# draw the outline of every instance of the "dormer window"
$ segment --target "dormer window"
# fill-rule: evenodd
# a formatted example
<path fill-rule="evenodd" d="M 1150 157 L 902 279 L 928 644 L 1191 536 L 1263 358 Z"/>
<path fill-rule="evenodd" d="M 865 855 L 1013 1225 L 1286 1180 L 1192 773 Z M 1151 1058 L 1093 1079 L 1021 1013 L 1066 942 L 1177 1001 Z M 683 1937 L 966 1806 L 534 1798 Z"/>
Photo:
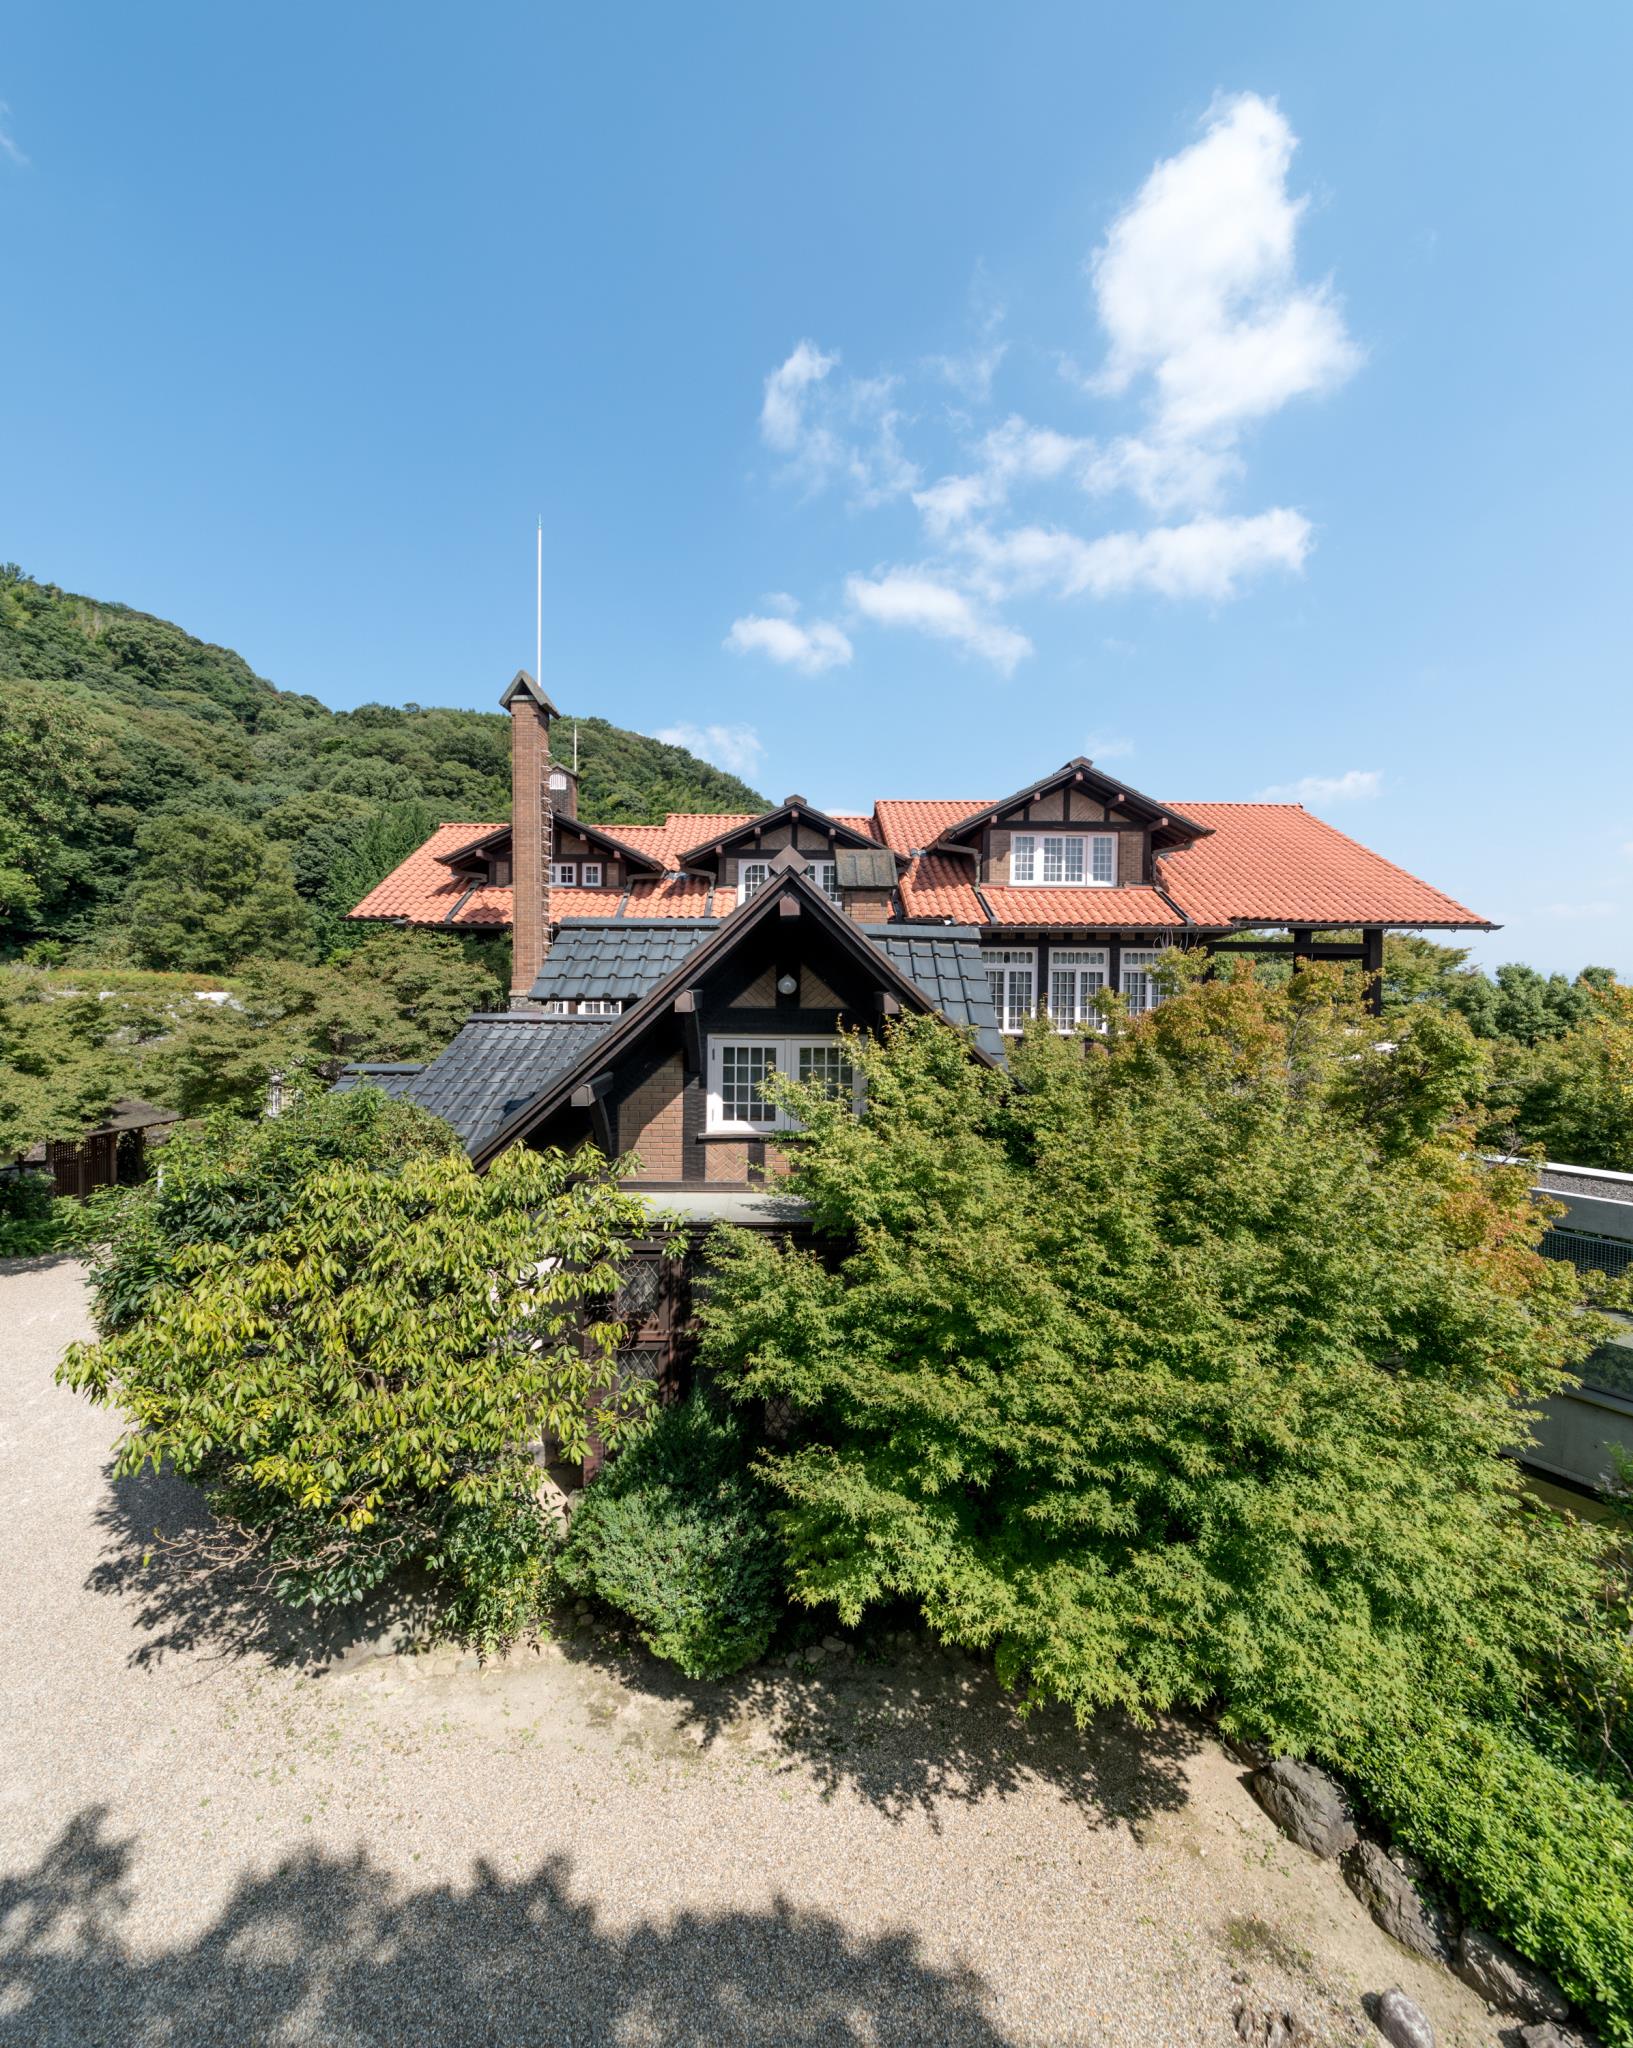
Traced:
<path fill-rule="evenodd" d="M 772 871 L 771 864 L 766 861 L 744 861 L 739 863 L 739 883 L 742 901 L 746 903 L 770 881 Z"/>
<path fill-rule="evenodd" d="M 556 888 L 572 888 L 578 886 L 578 863 L 569 861 L 553 863 L 551 869 L 551 887 Z"/>
<path fill-rule="evenodd" d="M 812 861 L 809 865 L 809 871 L 812 881 L 836 904 L 842 903 L 842 893 L 839 886 L 837 864 L 833 859 Z"/>
<path fill-rule="evenodd" d="M 598 888 L 602 885 L 603 873 L 603 864 L 599 862 L 586 861 L 581 864 L 581 885 L 586 888 Z"/>
<path fill-rule="evenodd" d="M 1108 833 L 1076 835 L 1056 834 L 1015 834 L 1010 845 L 1010 883 L 1016 886 L 1076 887 L 1081 886 L 1115 886 L 1117 874 L 1117 834 Z"/>

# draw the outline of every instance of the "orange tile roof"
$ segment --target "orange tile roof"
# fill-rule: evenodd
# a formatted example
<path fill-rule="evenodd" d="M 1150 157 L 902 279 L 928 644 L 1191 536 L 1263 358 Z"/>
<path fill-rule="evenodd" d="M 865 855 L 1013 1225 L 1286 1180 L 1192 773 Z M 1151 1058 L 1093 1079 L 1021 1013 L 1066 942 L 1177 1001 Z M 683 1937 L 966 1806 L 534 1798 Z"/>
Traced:
<path fill-rule="evenodd" d="M 900 877 L 898 889 L 906 921 L 950 919 L 958 923 L 980 924 L 986 920 L 973 885 L 977 867 L 975 861 L 953 856 L 932 854 L 915 857 Z"/>
<path fill-rule="evenodd" d="M 1405 926 L 1474 926 L 1486 923 L 1478 914 L 1304 810 L 1293 804 L 1200 802 L 1176 806 L 1212 833 L 1159 858 L 1163 885 L 1194 923 L 1216 926 L 1260 922 L 1335 927 L 1371 923 Z"/>
<path fill-rule="evenodd" d="M 511 921 L 511 893 L 508 888 L 482 887 L 474 890 L 439 860 L 498 828 L 492 824 L 464 822 L 440 824 L 428 840 L 372 889 L 348 915 L 361 920 L 407 920 L 415 924 L 504 928 Z"/>
<path fill-rule="evenodd" d="M 951 800 L 942 799 L 912 800 L 880 799 L 875 806 L 877 833 L 892 850 L 907 852 L 916 847 L 929 847 L 945 831 L 968 816 L 987 807 L 987 799 Z"/>
<path fill-rule="evenodd" d="M 1011 926 L 1068 926 L 1100 930 L 1153 930 L 1183 927 L 1184 919 L 1158 888 L 1144 886 L 1076 888 L 1020 887 L 995 887 L 982 884 L 979 894 L 991 912 L 990 923 Z"/>
<path fill-rule="evenodd" d="M 1486 921 L 1464 906 L 1294 804 L 1188 802 L 1175 808 L 1210 829 L 1208 835 L 1158 858 L 1159 887 L 1082 890 L 986 887 L 977 895 L 975 861 L 941 852 L 914 856 L 900 879 L 901 906 L 904 917 L 1004 926 L 1042 925 L 1135 930 L 1175 929 L 1185 922 L 1215 930 L 1236 924 L 1478 926 Z M 670 814 L 663 824 L 603 827 L 633 850 L 661 859 L 671 871 L 660 879 L 637 879 L 627 893 L 611 889 L 558 891 L 553 906 L 556 917 L 612 916 L 646 917 L 724 915 L 736 906 L 736 891 L 673 871 L 678 854 L 702 840 L 753 822 L 753 814 Z M 510 922 L 510 889 L 497 886 L 468 889 L 438 858 L 500 828 L 482 823 L 445 823 L 356 906 L 353 918 L 492 929 Z M 933 845 L 940 834 L 984 807 L 981 799 L 883 800 L 870 819 L 846 815 L 838 820 L 900 852 Z"/>

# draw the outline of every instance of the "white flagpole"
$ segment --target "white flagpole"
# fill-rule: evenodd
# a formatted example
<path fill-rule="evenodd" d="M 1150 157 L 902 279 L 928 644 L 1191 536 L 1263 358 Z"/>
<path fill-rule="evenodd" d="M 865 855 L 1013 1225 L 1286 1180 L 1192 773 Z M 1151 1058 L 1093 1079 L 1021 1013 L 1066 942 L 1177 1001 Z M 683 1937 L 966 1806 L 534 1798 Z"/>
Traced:
<path fill-rule="evenodd" d="M 535 682 L 542 690 L 542 514 L 538 520 L 536 552 L 536 661 Z"/>

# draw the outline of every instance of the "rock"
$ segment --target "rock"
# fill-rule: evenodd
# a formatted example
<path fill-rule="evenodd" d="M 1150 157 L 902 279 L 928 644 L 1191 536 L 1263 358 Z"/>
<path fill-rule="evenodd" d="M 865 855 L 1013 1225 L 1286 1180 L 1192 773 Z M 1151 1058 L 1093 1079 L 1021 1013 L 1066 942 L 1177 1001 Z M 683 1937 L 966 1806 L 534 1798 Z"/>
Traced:
<path fill-rule="evenodd" d="M 1433 2027 L 1420 2007 L 1398 1988 L 1391 1988 L 1377 1999 L 1372 2016 L 1377 2029 L 1394 2048 L 1436 2048 Z"/>
<path fill-rule="evenodd" d="M 1234 2025 L 1237 2038 L 1248 2048 L 1317 2048 L 1317 2035 L 1295 2014 L 1257 2006 L 1245 2001 L 1239 2001 L 1234 2010 Z"/>
<path fill-rule="evenodd" d="M 1459 1976 L 1489 2004 L 1531 2022 L 1552 2021 L 1562 2023 L 1570 2018 L 1571 2006 L 1552 1978 L 1493 1936 L 1473 1929 L 1463 1930 L 1453 1967 Z"/>
<path fill-rule="evenodd" d="M 1562 2026 L 1552 2021 L 1545 2021 L 1538 2024 L 1526 2026 L 1520 2029 L 1518 2037 L 1524 2048 L 1599 2048 L 1594 2037 Z"/>
<path fill-rule="evenodd" d="M 1310 1764 L 1281 1758 L 1255 1774 L 1249 1786 L 1263 1808 L 1292 1840 L 1324 1860 L 1339 1857 L 1357 1842 L 1357 1832 L 1342 1790 L 1333 1778 Z"/>
<path fill-rule="evenodd" d="M 1416 1860 L 1401 1855 L 1391 1856 L 1373 1841 L 1361 1840 L 1343 1856 L 1343 1869 L 1347 1882 L 1380 1927 L 1404 1947 L 1417 1954 L 1449 1964 L 1455 1952 L 1455 1929 L 1445 1909 L 1422 1888 L 1424 1872 Z"/>
<path fill-rule="evenodd" d="M 823 1637 L 821 1646 L 824 1651 L 833 1654 L 841 1654 L 848 1650 L 849 1644 L 842 1638 L 832 1635 Z"/>

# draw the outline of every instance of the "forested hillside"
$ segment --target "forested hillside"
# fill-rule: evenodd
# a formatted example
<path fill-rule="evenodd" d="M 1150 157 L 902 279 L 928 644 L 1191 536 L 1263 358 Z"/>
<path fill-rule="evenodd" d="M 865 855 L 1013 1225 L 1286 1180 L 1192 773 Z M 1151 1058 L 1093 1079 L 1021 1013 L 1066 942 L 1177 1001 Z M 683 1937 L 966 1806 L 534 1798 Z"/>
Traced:
<path fill-rule="evenodd" d="M 347 713 L 273 686 L 232 650 L 202 642 L 168 621 L 41 584 L 12 565 L 0 567 L 0 952 L 44 943 L 166 967 L 219 966 L 250 953 L 298 954 L 333 943 L 343 911 L 441 819 L 503 819 L 509 812 L 508 725 L 502 713 L 372 704 Z M 667 810 L 754 810 L 764 799 L 742 782 L 683 750 L 595 719 L 565 715 L 557 732 L 562 743 L 579 730 L 582 813 L 592 820 L 658 821 Z M 198 868 L 231 869 L 260 908 L 260 926 L 237 943 L 168 956 L 148 917 L 134 933 L 124 913 L 135 889 L 147 906 Z"/>

